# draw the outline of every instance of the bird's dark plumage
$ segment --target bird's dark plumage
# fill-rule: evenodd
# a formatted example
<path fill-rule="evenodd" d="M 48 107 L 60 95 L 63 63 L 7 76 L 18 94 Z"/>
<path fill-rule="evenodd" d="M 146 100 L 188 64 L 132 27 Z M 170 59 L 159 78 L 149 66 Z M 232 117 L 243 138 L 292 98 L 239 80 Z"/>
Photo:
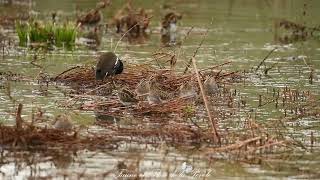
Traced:
<path fill-rule="evenodd" d="M 96 66 L 96 80 L 102 80 L 107 76 L 111 76 L 117 74 L 121 74 L 123 70 L 123 64 L 121 60 L 112 52 L 106 52 L 108 53 L 104 53 L 99 56 L 97 65 Z"/>

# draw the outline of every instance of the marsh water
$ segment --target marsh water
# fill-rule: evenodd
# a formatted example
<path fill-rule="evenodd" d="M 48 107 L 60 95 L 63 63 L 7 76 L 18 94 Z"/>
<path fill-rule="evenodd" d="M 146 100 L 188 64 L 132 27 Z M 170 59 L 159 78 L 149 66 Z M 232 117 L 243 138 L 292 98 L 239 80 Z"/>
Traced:
<path fill-rule="evenodd" d="M 120 43 L 116 53 L 122 57 L 126 63 L 136 63 L 150 61 L 152 53 L 161 46 L 159 30 L 163 4 L 170 4 L 184 16 L 178 24 L 178 35 L 183 38 L 190 28 L 194 28 L 183 43 L 182 47 L 183 51 L 178 59 L 178 69 L 184 69 L 184 63 L 179 63 L 179 59 L 188 59 L 199 45 L 204 33 L 208 30 L 205 40 L 196 56 L 199 68 L 215 65 L 230 61 L 231 63 L 223 67 L 224 70 L 244 72 L 248 71 L 257 66 L 272 49 L 277 48 L 265 61 L 268 66 L 276 65 L 265 75 L 253 75 L 244 83 L 235 84 L 232 88 L 237 90 L 242 98 L 246 99 L 248 105 L 247 110 L 254 115 L 257 121 L 262 122 L 283 117 L 283 113 L 270 105 L 258 109 L 258 97 L 262 94 L 267 94 L 274 88 L 288 87 L 311 92 L 319 105 L 320 85 L 319 77 L 320 61 L 320 36 L 284 44 L 279 42 L 279 37 L 287 32 L 278 28 L 274 25 L 281 19 L 287 19 L 311 27 L 319 26 L 320 8 L 320 1 L 264 0 L 241 0 L 235 1 L 203 0 L 197 1 L 193 0 L 151 1 L 136 0 L 133 5 L 152 10 L 153 17 L 150 26 L 151 33 L 149 39 L 141 44 L 130 44 L 124 41 Z M 41 150 L 18 152 L 1 151 L 0 176 L 9 179 L 21 179 L 32 177 L 62 178 L 66 176 L 76 178 L 76 174 L 86 173 L 93 177 L 104 172 L 112 172 L 120 161 L 124 161 L 138 165 L 140 172 L 149 171 L 154 175 L 158 172 L 164 173 L 162 178 L 183 179 L 188 178 L 193 179 L 250 178 L 254 179 L 285 178 L 320 178 L 320 144 L 316 141 L 312 148 L 291 151 L 287 154 L 269 154 L 250 161 L 237 161 L 226 156 L 216 157 L 209 157 L 193 150 L 187 151 L 164 144 L 160 146 L 144 145 L 125 143 L 115 150 L 96 151 L 86 150 L 74 152 L 65 152 L 55 148 L 52 152 L 40 152 Z M 36 78 L 40 71 L 39 67 L 31 65 L 32 57 L 25 48 L 9 47 L 0 60 L 0 71 L 22 74 L 31 80 L 28 84 L 24 81 L 1 81 L 2 86 L 10 86 L 11 99 L 3 87 L 0 91 L 0 122 L 7 124 L 14 124 L 14 114 L 18 101 L 24 105 L 23 118 L 30 118 L 32 110 L 41 107 L 49 118 L 67 110 L 58 105 L 65 98 L 62 91 L 51 84 L 45 94 L 41 90 Z M 46 72 L 53 77 L 64 70 L 77 65 L 95 65 L 96 61 L 93 56 L 98 52 L 81 47 L 72 51 L 62 50 L 48 52 L 43 59 L 36 62 L 45 68 Z M 43 1 L 37 0 L 24 7 L 35 16 L 44 20 L 49 20 L 52 12 L 57 10 L 60 20 L 75 19 L 75 8 L 86 10 L 95 7 L 95 1 L 86 0 L 76 1 L 67 0 L 61 1 Z M 305 128 L 292 127 L 288 133 L 306 138 L 310 137 L 311 131 L 319 142 L 320 122 L 319 118 L 307 118 L 293 123 L 298 123 Z M 72 120 L 76 123 L 89 126 L 96 121 L 96 116 L 93 112 L 77 111 L 72 114 Z M 112 49 L 120 38 L 109 30 L 104 36 L 99 51 L 108 51 Z M 113 1 L 112 6 L 103 10 L 103 16 L 106 23 L 125 1 Z M 181 175 L 175 170 L 179 170 L 186 164 L 194 169 L 198 169 L 201 175 L 208 174 L 208 176 L 200 177 Z M 2 5 L 0 11 L 8 13 L 17 11 L 17 7 Z M 313 82 L 309 83 L 311 70 L 313 74 Z M 15 35 L 14 31 L 5 29 L 11 34 Z"/>

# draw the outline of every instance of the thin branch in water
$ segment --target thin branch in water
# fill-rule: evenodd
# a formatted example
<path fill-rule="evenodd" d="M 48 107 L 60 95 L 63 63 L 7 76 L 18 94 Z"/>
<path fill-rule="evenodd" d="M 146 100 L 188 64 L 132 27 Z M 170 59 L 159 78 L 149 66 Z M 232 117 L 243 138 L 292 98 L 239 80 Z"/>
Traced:
<path fill-rule="evenodd" d="M 276 46 L 275 48 L 270 51 L 259 64 L 255 70 L 256 73 L 260 67 L 265 61 L 277 48 Z"/>
<path fill-rule="evenodd" d="M 194 26 L 192 26 L 187 32 L 184 37 L 182 41 L 182 45 L 183 43 L 187 38 L 190 34 L 191 32 L 194 28 Z"/>
<path fill-rule="evenodd" d="M 74 69 L 79 68 L 80 68 L 80 66 L 76 66 L 74 67 L 73 67 L 64 71 L 56 76 L 54 79 L 54 81 L 57 81 L 58 78 L 64 74 Z"/>
<path fill-rule="evenodd" d="M 225 65 L 230 64 L 231 64 L 231 61 L 226 61 L 228 62 L 224 62 L 220 64 L 206 68 L 200 70 L 199 72 L 202 72 L 207 70 L 211 70 Z"/>
<path fill-rule="evenodd" d="M 201 47 L 204 41 L 206 36 L 207 36 L 208 32 L 208 28 L 205 33 L 202 37 L 202 39 L 195 51 L 194 50 L 193 55 L 190 59 L 185 69 L 183 74 L 186 74 L 191 65 L 192 61 L 193 57 L 194 59 L 195 57 L 198 52 L 198 51 Z"/>
<path fill-rule="evenodd" d="M 119 44 L 126 35 L 127 34 L 135 27 L 139 24 L 137 22 L 136 24 L 126 31 L 121 37 L 116 44 L 114 51 L 115 54 L 117 48 Z"/>
<path fill-rule="evenodd" d="M 254 138 L 247 139 L 243 141 L 237 142 L 233 144 L 228 145 L 223 147 L 217 148 L 207 148 L 205 152 L 206 154 L 215 153 L 213 152 L 218 152 L 231 151 L 238 150 L 246 145 L 251 144 L 249 143 L 255 142 L 261 139 L 261 137 L 252 137 Z"/>
<path fill-rule="evenodd" d="M 137 23 L 125 32 L 121 37 L 116 44 L 115 48 L 113 52 L 116 53 L 116 50 L 119 44 L 126 35 L 135 27 L 140 23 L 138 21 Z M 148 19 L 148 20 L 152 18 L 154 16 L 150 16 L 152 17 L 149 17 L 143 20 L 143 21 L 147 19 Z"/>

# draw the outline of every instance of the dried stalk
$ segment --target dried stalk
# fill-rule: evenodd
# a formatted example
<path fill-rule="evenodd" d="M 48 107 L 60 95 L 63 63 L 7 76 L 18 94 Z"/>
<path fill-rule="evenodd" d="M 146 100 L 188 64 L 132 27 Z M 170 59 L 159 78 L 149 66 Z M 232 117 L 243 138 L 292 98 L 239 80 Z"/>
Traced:
<path fill-rule="evenodd" d="M 183 74 L 186 74 L 191 65 L 192 61 L 193 57 L 194 59 L 195 57 L 198 52 L 198 51 L 201 47 L 204 41 L 206 36 L 207 36 L 208 32 L 208 28 L 207 30 L 203 36 L 201 41 L 196 49 L 193 53 L 193 55 L 190 59 L 185 69 Z"/>
<path fill-rule="evenodd" d="M 119 44 L 126 35 L 134 28 L 140 23 L 138 21 L 137 24 L 136 22 L 134 26 L 133 26 L 124 33 L 121 37 L 116 44 L 115 48 L 114 48 L 113 52 L 116 53 L 117 48 Z M 151 17 L 149 17 L 145 18 L 149 20 L 154 16 L 149 16 Z"/>
<path fill-rule="evenodd" d="M 247 139 L 243 141 L 241 141 L 237 143 L 226 146 L 219 148 L 211 148 L 207 149 L 205 153 L 208 154 L 220 152 L 231 151 L 238 150 L 246 145 L 247 145 L 254 142 L 258 141 L 262 138 L 260 137 L 256 137 L 248 139 Z"/>
<path fill-rule="evenodd" d="M 182 41 L 182 45 L 184 42 L 190 34 L 191 32 L 194 28 L 194 26 L 192 26 L 187 32 L 184 37 Z"/>
<path fill-rule="evenodd" d="M 211 129 L 214 135 L 214 139 L 215 141 L 216 139 L 220 146 L 221 144 L 221 140 L 219 135 L 217 131 L 216 125 L 217 123 L 211 116 L 210 110 L 209 108 L 209 104 L 206 96 L 204 90 L 200 77 L 196 64 L 196 61 L 194 57 L 192 57 L 192 61 L 195 73 L 196 73 L 197 79 L 200 89 L 201 94 L 205 105 L 206 110 L 208 114 L 209 119 L 211 124 Z"/>
<path fill-rule="evenodd" d="M 284 141 L 275 141 L 277 142 L 272 142 L 261 146 L 250 148 L 250 149 L 246 151 L 246 154 L 252 153 L 256 151 L 269 148 L 275 146 L 286 146 L 286 142 Z"/>
<path fill-rule="evenodd" d="M 77 66 L 73 67 L 64 71 L 56 76 L 54 80 L 55 81 L 57 81 L 59 77 L 68 72 L 74 69 L 80 68 L 80 66 Z"/>
<path fill-rule="evenodd" d="M 206 68 L 200 70 L 200 72 L 206 71 L 207 70 L 211 70 L 225 65 L 230 64 L 231 64 L 231 61 L 226 61 L 228 62 L 224 62 L 220 64 Z"/>
<path fill-rule="evenodd" d="M 265 61 L 277 48 L 275 48 L 271 50 L 264 58 L 259 64 L 255 70 L 256 73 L 260 67 Z"/>

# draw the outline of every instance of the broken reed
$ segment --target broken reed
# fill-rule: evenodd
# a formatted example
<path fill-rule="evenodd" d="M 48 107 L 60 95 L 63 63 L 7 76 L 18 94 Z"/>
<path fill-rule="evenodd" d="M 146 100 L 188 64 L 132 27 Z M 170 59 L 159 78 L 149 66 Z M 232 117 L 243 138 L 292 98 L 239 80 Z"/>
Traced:
<path fill-rule="evenodd" d="M 74 24 L 68 23 L 66 23 L 62 25 L 58 25 L 51 23 L 42 24 L 39 22 L 35 21 L 33 22 L 25 23 L 17 22 L 15 28 L 16 26 L 16 30 L 19 40 L 19 45 L 25 47 L 29 45 L 29 43 L 34 44 L 43 44 L 47 46 L 51 46 L 54 45 L 58 47 L 63 47 L 72 48 L 75 44 L 75 43 L 77 32 L 75 27 Z"/>

